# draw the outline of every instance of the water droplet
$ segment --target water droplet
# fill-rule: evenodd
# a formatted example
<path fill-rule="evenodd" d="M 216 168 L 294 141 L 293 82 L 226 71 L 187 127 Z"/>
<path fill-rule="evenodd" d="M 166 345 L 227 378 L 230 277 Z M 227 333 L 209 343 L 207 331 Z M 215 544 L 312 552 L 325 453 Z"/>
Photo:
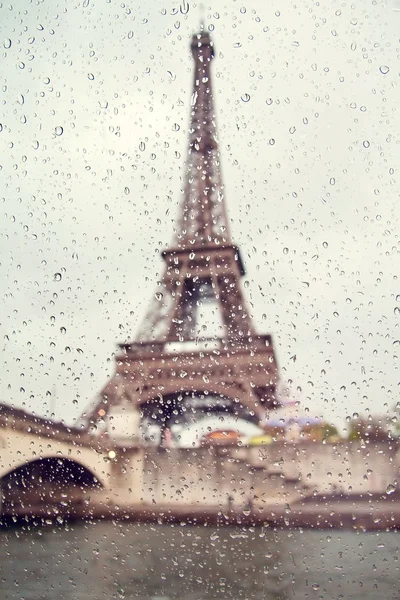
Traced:
<path fill-rule="evenodd" d="M 59 126 L 58 125 L 55 129 L 55 134 L 56 136 L 60 136 L 62 135 L 64 130 L 63 131 L 63 127 Z"/>
<path fill-rule="evenodd" d="M 161 292 L 157 292 L 155 295 L 155 298 L 159 301 L 161 301 L 163 297 L 163 294 Z"/>
<path fill-rule="evenodd" d="M 283 249 L 283 252 L 286 256 L 289 252 L 289 248 L 286 247 Z"/>
<path fill-rule="evenodd" d="M 250 95 L 247 93 L 246 93 L 241 96 L 241 100 L 246 103 L 250 101 Z"/>
<path fill-rule="evenodd" d="M 396 490 L 395 486 L 391 484 L 389 484 L 386 489 L 386 494 L 390 495 L 391 494 L 395 492 Z"/>
<path fill-rule="evenodd" d="M 269 145 L 273 146 L 275 144 L 275 140 L 274 138 L 270 138 L 269 141 Z"/>
<path fill-rule="evenodd" d="M 180 6 L 180 10 L 181 14 L 188 14 L 189 10 L 189 3 L 185 0 L 183 0 L 183 1 Z"/>
<path fill-rule="evenodd" d="M 129 187 L 125 187 L 124 189 L 124 193 L 127 195 L 131 194 L 130 193 L 130 191 Z"/>
<path fill-rule="evenodd" d="M 139 150 L 142 151 L 144 151 L 146 147 L 145 143 L 143 142 L 144 141 L 140 142 L 139 146 Z"/>
<path fill-rule="evenodd" d="M 364 140 L 363 143 L 363 147 L 365 148 L 369 148 L 370 146 L 370 142 L 368 140 Z"/>
<path fill-rule="evenodd" d="M 334 177 L 333 177 L 331 178 L 330 178 L 329 182 L 331 186 L 335 185 L 336 181 Z"/>
<path fill-rule="evenodd" d="M 381 65 L 379 69 L 382 74 L 386 75 L 389 71 L 390 70 L 388 66 L 386 65 Z"/>
<path fill-rule="evenodd" d="M 5 49 L 9 49 L 10 48 L 12 44 L 11 39 L 7 38 L 4 41 L 3 45 Z"/>
<path fill-rule="evenodd" d="M 65 334 L 66 333 L 66 329 L 65 327 L 61 327 L 60 330 L 61 334 Z"/>
<path fill-rule="evenodd" d="M 315 591 L 317 591 L 319 588 L 320 587 L 319 584 L 315 583 L 312 584 L 312 589 Z"/>
<path fill-rule="evenodd" d="M 324 248 L 327 248 L 328 246 L 328 242 L 324 241 L 322 245 L 323 245 Z"/>
<path fill-rule="evenodd" d="M 87 75 L 88 79 L 93 81 L 94 79 L 94 74 L 92 73 L 88 73 Z"/>
<path fill-rule="evenodd" d="M 54 274 L 54 281 L 58 281 L 57 282 L 61 281 L 62 277 L 61 272 L 60 274 L 59 272 Z"/>

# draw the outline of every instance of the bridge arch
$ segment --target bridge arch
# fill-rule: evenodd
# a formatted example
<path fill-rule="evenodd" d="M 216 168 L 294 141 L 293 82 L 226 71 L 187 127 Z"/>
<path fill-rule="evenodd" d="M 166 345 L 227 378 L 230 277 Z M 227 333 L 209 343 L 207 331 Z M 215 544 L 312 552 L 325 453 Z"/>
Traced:
<path fill-rule="evenodd" d="M 234 384 L 227 386 L 222 383 L 214 382 L 207 383 L 207 386 L 204 385 L 204 381 L 196 381 L 181 382 L 178 390 L 176 387 L 176 382 L 173 381 L 164 383 L 162 391 L 153 387 L 149 388 L 144 388 L 141 392 L 138 399 L 139 405 L 143 404 L 161 397 L 168 397 L 175 395 L 201 394 L 212 396 L 218 396 L 240 404 L 250 410 L 255 409 L 251 405 L 248 391 L 240 388 Z"/>
<path fill-rule="evenodd" d="M 162 394 L 156 395 L 149 392 L 142 395 L 140 405 L 142 434 L 146 442 L 156 445 L 166 443 L 171 434 L 175 443 L 191 447 L 200 443 L 198 438 L 204 428 L 204 435 L 211 423 L 215 424 L 215 431 L 227 430 L 228 421 L 230 430 L 246 435 L 244 431 L 247 423 L 252 431 L 252 435 L 260 434 L 259 420 L 238 397 L 215 388 L 203 387 L 194 388 L 188 384 L 186 389 L 168 393 L 165 389 Z M 188 441 L 191 435 L 193 436 L 192 443 Z M 224 426 L 221 421 L 226 421 Z"/>
<path fill-rule="evenodd" d="M 31 442 L 35 442 L 33 446 L 28 442 L 29 436 L 16 436 L 15 442 L 11 436 L 7 446 L 2 452 L 0 456 L 0 481 L 10 474 L 22 468 L 30 463 L 52 459 L 72 462 L 92 475 L 99 483 L 101 487 L 107 487 L 107 465 L 102 466 L 100 462 L 101 459 L 93 449 L 80 448 L 76 446 L 72 448 L 58 449 L 64 444 L 47 444 L 51 447 L 45 449 L 41 439 L 35 437 L 31 439 Z M 16 449 L 20 446 L 21 450 Z"/>
<path fill-rule="evenodd" d="M 35 458 L 19 464 L 4 474 L 0 481 L 1 489 L 2 503 L 6 510 L 21 507 L 50 505 L 83 504 L 86 491 L 97 489 L 104 487 L 93 472 L 75 460 L 57 455 L 53 456 Z"/>
<path fill-rule="evenodd" d="M 66 478 L 79 484 L 91 485 L 100 487 L 104 487 L 105 483 L 102 478 L 98 478 L 91 468 L 86 466 L 81 462 L 71 458 L 59 455 L 50 452 L 47 456 L 42 455 L 39 457 L 28 460 L 21 460 L 17 462 L 11 467 L 5 467 L 1 464 L 0 471 L 0 481 L 3 482 L 16 474 L 28 473 L 31 468 L 40 467 L 46 472 L 46 467 L 50 479 L 55 478 L 56 475 L 62 475 L 64 479 Z"/>
<path fill-rule="evenodd" d="M 226 412 L 240 412 L 247 413 L 247 420 L 253 421 L 258 423 L 258 418 L 250 406 L 249 408 L 249 403 L 243 392 L 239 393 L 237 389 L 227 389 L 223 386 L 216 385 L 204 387 L 204 381 L 202 385 L 195 386 L 189 382 L 178 390 L 173 386 L 165 386 L 162 392 L 157 392 L 153 389 L 149 389 L 145 390 L 140 394 L 139 403 L 140 408 L 151 404 L 163 406 L 173 403 L 177 405 L 186 401 L 191 398 L 201 398 L 206 402 L 208 398 L 219 399 L 222 403 L 226 401 Z M 238 409 L 236 411 L 230 409 Z"/>

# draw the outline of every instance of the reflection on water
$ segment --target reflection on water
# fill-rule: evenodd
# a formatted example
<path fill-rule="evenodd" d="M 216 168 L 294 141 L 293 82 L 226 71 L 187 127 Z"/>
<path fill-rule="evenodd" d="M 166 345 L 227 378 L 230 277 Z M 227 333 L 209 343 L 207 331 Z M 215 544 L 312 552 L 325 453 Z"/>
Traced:
<path fill-rule="evenodd" d="M 398 565 L 399 541 L 396 533 L 365 533 L 287 530 L 276 532 L 260 528 L 251 529 L 172 526 L 124 523 L 79 523 L 60 528 L 16 529 L 0 532 L 0 551 L 1 599 L 50 600 L 57 598 L 64 600 L 142 599 L 165 600 L 170 599 L 201 600 L 217 598 L 281 600 L 295 598 L 303 600 L 307 598 L 396 600 L 400 598 L 399 569 Z"/>

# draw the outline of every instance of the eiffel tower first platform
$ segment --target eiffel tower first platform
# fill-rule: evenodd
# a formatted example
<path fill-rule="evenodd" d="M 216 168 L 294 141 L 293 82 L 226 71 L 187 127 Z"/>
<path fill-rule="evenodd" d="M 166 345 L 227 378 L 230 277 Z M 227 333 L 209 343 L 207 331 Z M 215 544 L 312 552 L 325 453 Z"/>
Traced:
<path fill-rule="evenodd" d="M 232 241 L 226 210 L 216 129 L 210 69 L 215 51 L 208 32 L 202 31 L 192 37 L 191 49 L 194 60 L 194 81 L 188 152 L 183 199 L 172 245 L 161 253 L 165 264 L 163 275 L 141 326 L 134 340 L 119 346 L 114 374 L 100 394 L 95 405 L 81 417 L 86 426 L 108 423 L 113 414 L 115 426 L 119 416 L 120 423 L 127 422 L 128 414 L 137 413 L 131 424 L 132 436 L 139 423 L 144 417 L 155 419 L 164 430 L 172 420 L 182 412 L 182 407 L 188 399 L 214 399 L 209 405 L 210 410 L 218 405 L 232 415 L 262 423 L 269 412 L 280 406 L 276 396 L 278 369 L 271 334 L 257 334 L 241 288 L 241 278 L 246 273 L 240 251 Z"/>

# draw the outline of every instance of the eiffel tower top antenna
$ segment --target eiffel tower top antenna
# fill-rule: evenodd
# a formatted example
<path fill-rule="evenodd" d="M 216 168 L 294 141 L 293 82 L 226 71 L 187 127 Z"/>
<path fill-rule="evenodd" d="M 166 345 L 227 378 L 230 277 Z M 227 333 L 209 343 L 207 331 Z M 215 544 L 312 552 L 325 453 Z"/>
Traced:
<path fill-rule="evenodd" d="M 200 23 L 200 32 L 204 31 L 205 29 L 205 8 L 203 3 L 200 3 L 199 5 Z"/>

